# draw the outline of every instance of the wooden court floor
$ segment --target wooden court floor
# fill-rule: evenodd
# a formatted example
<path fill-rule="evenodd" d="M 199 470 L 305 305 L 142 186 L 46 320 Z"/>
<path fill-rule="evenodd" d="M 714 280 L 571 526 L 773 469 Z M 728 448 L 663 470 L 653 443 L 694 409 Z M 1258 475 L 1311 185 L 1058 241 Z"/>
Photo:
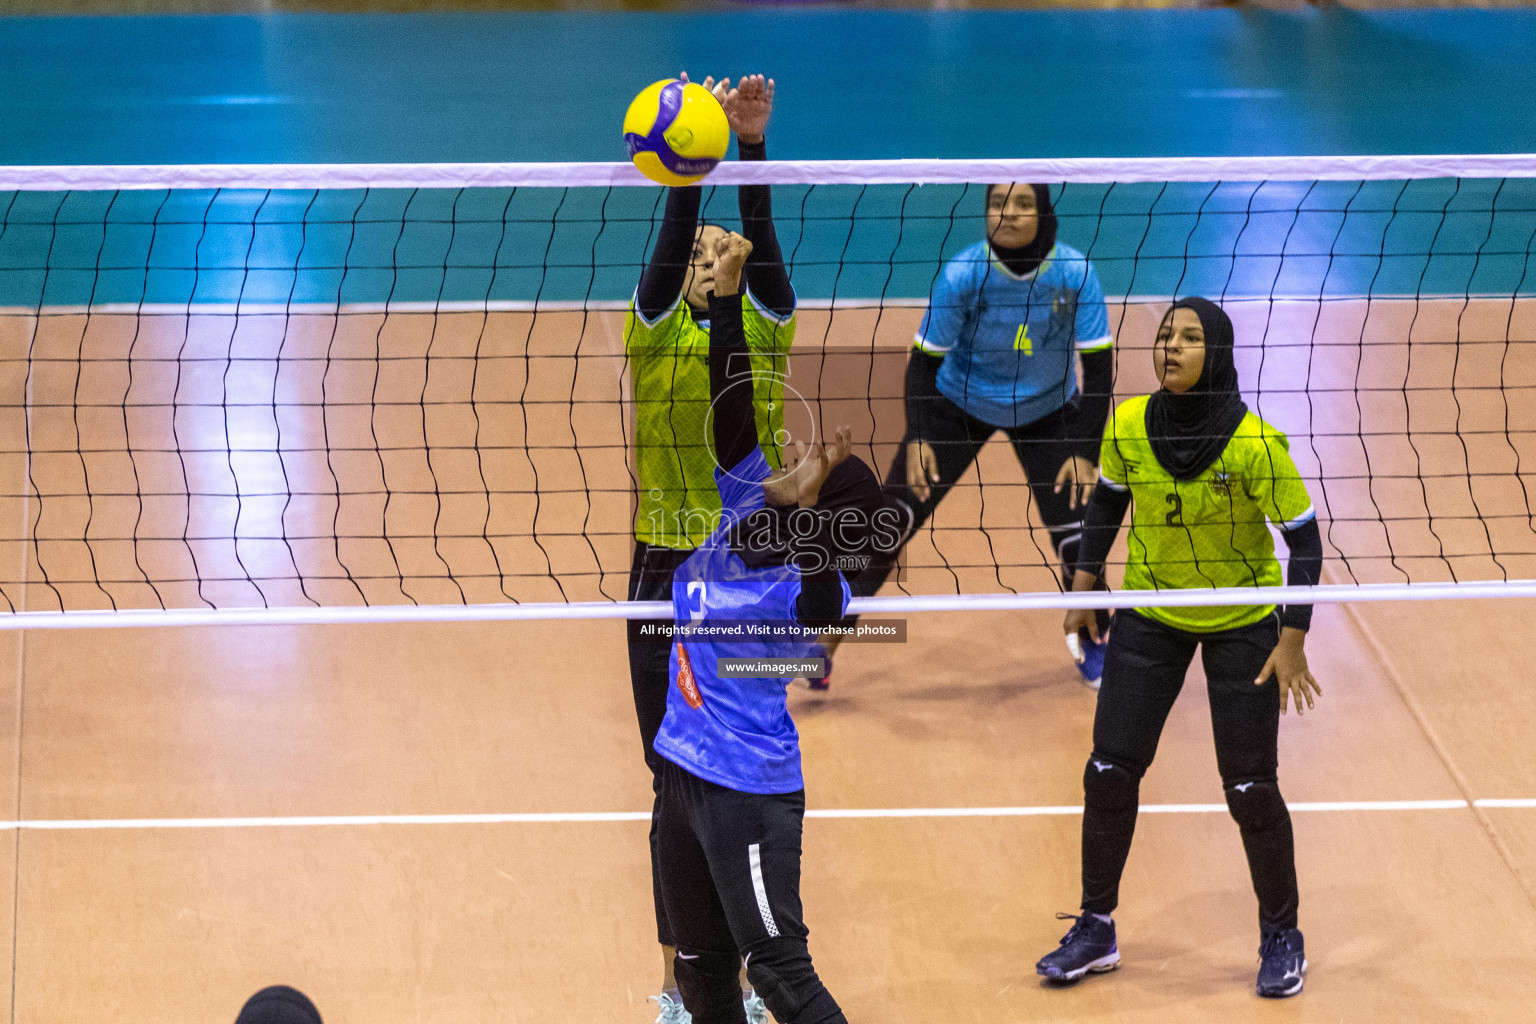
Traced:
<path fill-rule="evenodd" d="M 224 1023 L 257 987 L 286 982 L 311 993 L 331 1023 L 647 1022 L 660 968 L 652 928 L 644 820 L 582 820 L 582 815 L 644 811 L 649 804 L 619 622 L 219 628 L 0 633 L 0 816 L 25 824 L 0 843 L 0 905 L 12 907 L 8 985 L 14 1022 Z M 810 809 L 806 830 L 803 889 L 816 964 L 853 1022 L 1024 1022 L 1469 1021 L 1525 1019 L 1536 996 L 1536 808 L 1470 807 L 1472 800 L 1536 798 L 1536 698 L 1525 679 L 1535 602 L 1321 606 L 1307 647 L 1325 694 L 1315 712 L 1283 722 L 1281 780 L 1295 817 L 1311 975 L 1303 997 L 1273 1004 L 1252 996 L 1257 917 L 1236 828 L 1225 815 L 1191 808 L 1142 815 L 1119 910 L 1124 968 L 1067 990 L 1042 987 L 1032 965 L 1066 930 L 1052 915 L 1076 906 L 1078 818 L 1070 812 L 884 817 L 858 811 L 951 808 L 1059 809 L 1078 805 L 1094 702 L 1065 658 L 1057 612 L 914 615 L 907 644 L 844 647 L 830 694 L 790 693 L 803 741 Z M 5 506 L 8 595 L 22 607 L 56 607 L 60 592 L 87 604 L 89 556 L 122 560 L 108 541 L 124 513 L 111 502 L 74 504 L 71 460 L 23 462 L 7 456 Z M 1142 791 L 1147 805 L 1217 805 L 1222 800 L 1196 668 Z M 38 362 L 26 386 L 37 409 L 21 427 L 39 448 L 54 439 L 112 439 L 113 420 L 81 412 L 77 395 L 121 390 L 110 359 L 73 380 Z M 1023 505 L 957 490 L 947 529 L 917 544 L 912 586 L 946 584 L 924 568 L 991 557 L 978 525 L 1024 518 Z M 1501 450 L 1473 448 L 1465 495 L 1437 476 L 1425 506 L 1511 508 L 1521 480 L 1472 480 L 1471 465 L 1498 466 Z M 277 521 L 287 526 L 380 514 L 405 538 L 415 526 L 334 498 Z M 271 467 L 219 456 L 190 461 L 212 492 L 223 464 L 247 497 Z M 544 814 L 540 820 L 366 824 L 367 815 Z M 203 566 L 262 565 L 266 547 L 202 548 Z M 141 374 L 135 439 L 154 435 L 159 383 Z M 1411 523 L 1373 541 L 1418 556 L 1433 534 Z M 165 515 L 201 527 L 223 523 L 220 502 L 184 503 Z M 995 445 L 975 473 L 1001 486 L 1018 475 L 1007 450 Z M 117 343 L 109 332 L 42 338 L 67 354 Z M 390 582 L 422 600 L 447 586 L 424 569 Z M 1446 400 L 1432 390 L 1404 398 L 1422 428 Z M 124 466 L 91 456 L 93 489 L 111 491 Z M 209 596 L 252 604 L 251 586 L 234 576 Z M 1479 565 L 1476 545 L 1451 531 L 1451 556 Z M 1525 408 L 1515 402 L 1512 452 L 1529 443 Z M 412 467 L 379 467 L 395 488 L 413 489 Z M 63 592 L 41 586 L 39 551 L 52 578 L 83 581 Z M 149 547 L 139 553 L 151 570 L 183 556 Z M 37 493 L 55 496 L 55 516 L 36 527 Z M 1349 806 L 1404 800 L 1446 804 L 1418 809 Z M 145 593 L 126 584 L 110 592 L 126 604 L 144 604 Z M 381 557 L 378 543 L 349 553 L 354 568 Z M 1372 466 L 1403 469 L 1389 448 L 1376 448 Z M 1304 469 L 1351 455 L 1325 448 Z M 215 827 L 171 827 L 209 818 L 241 819 Z M 1038 570 L 1007 578 L 1012 585 L 1039 585 Z M 65 541 L 96 529 L 97 548 Z M 598 559 L 625 558 L 620 536 Z"/>

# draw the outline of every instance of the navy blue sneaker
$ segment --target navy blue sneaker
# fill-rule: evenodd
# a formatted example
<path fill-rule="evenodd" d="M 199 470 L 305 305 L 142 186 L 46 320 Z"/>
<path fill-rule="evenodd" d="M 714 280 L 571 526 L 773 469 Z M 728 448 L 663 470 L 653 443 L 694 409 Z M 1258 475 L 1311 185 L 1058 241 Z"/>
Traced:
<path fill-rule="evenodd" d="M 1264 938 L 1260 950 L 1261 963 L 1256 984 L 1258 995 L 1271 998 L 1284 998 L 1301 993 L 1308 964 L 1305 957 L 1303 935 L 1299 929 L 1293 928 L 1285 932 L 1274 933 Z"/>
<path fill-rule="evenodd" d="M 1061 941 L 1059 948 L 1041 959 L 1036 965 L 1037 973 L 1055 982 L 1075 982 L 1087 974 L 1105 972 L 1116 968 L 1120 960 L 1113 921 L 1102 921 L 1093 914 L 1085 912 L 1080 916 L 1057 914 L 1058 919 L 1073 919 L 1075 923 Z"/>

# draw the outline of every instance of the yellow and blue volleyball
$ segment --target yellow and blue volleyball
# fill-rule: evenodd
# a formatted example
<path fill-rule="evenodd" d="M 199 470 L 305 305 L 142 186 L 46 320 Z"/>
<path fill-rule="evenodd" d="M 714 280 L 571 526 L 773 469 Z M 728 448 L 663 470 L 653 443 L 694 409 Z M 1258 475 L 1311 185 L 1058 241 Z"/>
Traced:
<path fill-rule="evenodd" d="M 673 186 L 689 185 L 705 177 L 725 155 L 729 142 L 730 129 L 724 110 L 713 94 L 698 84 L 668 79 L 654 83 L 639 93 L 628 109 L 623 123 L 625 142 L 630 158 L 641 172 L 658 183 Z"/>

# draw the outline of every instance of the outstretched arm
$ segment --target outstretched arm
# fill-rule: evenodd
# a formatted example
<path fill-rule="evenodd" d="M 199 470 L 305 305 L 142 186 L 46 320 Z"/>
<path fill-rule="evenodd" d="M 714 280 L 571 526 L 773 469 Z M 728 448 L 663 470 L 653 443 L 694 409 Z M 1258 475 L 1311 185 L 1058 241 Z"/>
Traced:
<path fill-rule="evenodd" d="M 746 266 L 747 286 L 754 297 L 780 319 L 788 318 L 795 309 L 795 296 L 785 267 L 772 216 L 770 185 L 743 185 L 738 188 L 739 210 L 744 234 L 754 247 Z M 745 161 L 767 160 L 765 130 L 771 113 L 775 83 L 761 75 L 750 75 L 742 78 L 737 87 L 727 92 L 723 104 L 737 140 L 739 158 Z"/>
<path fill-rule="evenodd" d="M 696 237 L 702 190 L 698 185 L 669 189 L 664 216 L 650 260 L 642 274 L 636 295 L 636 311 L 648 321 L 653 321 L 678 301 L 686 283 Z"/>
<path fill-rule="evenodd" d="M 742 377 L 739 372 L 751 369 L 742 318 L 740 291 L 741 269 L 753 246 L 741 235 L 730 233 L 716 243 L 715 289 L 710 296 L 710 333 L 709 366 L 716 464 L 727 470 L 733 469 L 757 449 L 758 443 L 750 375 Z M 739 373 L 733 377 L 733 367 Z"/>

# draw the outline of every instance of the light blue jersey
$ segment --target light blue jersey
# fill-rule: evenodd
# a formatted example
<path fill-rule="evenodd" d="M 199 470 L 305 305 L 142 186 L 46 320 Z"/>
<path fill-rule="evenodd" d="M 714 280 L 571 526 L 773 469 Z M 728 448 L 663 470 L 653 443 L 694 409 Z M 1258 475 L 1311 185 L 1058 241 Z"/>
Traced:
<path fill-rule="evenodd" d="M 653 745 L 657 753 L 698 777 L 736 791 L 761 794 L 791 793 L 804 788 L 797 731 L 787 709 L 787 679 L 778 677 L 720 678 L 715 670 L 718 658 L 806 658 L 814 641 L 685 638 L 673 641 L 666 715 Z M 723 508 L 722 523 L 673 574 L 674 621 L 679 626 L 753 622 L 785 623 L 796 620 L 802 573 L 793 565 L 750 569 L 729 545 L 729 532 L 734 523 L 765 504 L 761 483 L 771 474 L 760 448 L 730 471 L 714 470 Z M 842 581 L 842 609 L 845 613 L 851 595 L 846 580 Z"/>
<path fill-rule="evenodd" d="M 1019 277 L 995 259 L 987 241 L 968 247 L 946 263 L 932 290 L 929 306 L 914 341 L 919 349 L 944 360 L 937 376 L 938 390 L 970 415 L 999 427 L 1022 426 L 1063 408 L 1078 392 L 1074 353 L 1107 349 L 1113 344 L 1101 284 L 1085 255 L 1059 241 L 1036 272 Z"/>

